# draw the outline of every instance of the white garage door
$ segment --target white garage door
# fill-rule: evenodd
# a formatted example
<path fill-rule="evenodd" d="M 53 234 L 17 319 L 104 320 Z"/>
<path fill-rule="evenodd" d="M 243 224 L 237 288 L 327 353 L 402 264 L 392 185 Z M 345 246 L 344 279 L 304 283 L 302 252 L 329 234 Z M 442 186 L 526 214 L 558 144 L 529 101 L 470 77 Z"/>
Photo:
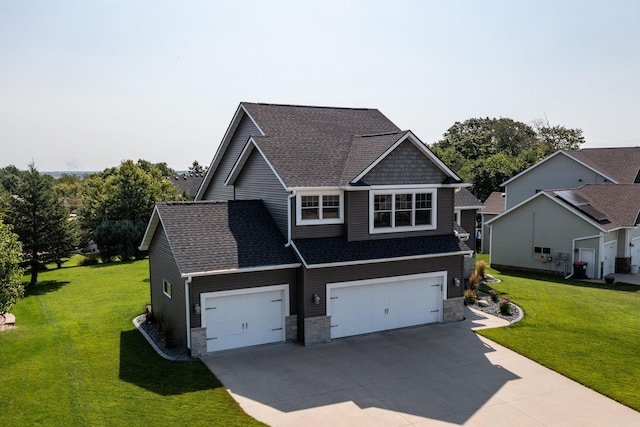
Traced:
<path fill-rule="evenodd" d="M 441 321 L 442 312 L 443 290 L 446 274 L 435 274 L 405 276 L 364 281 L 327 284 L 327 295 L 328 301 L 327 314 L 331 316 L 331 338 L 338 338 Z"/>
<path fill-rule="evenodd" d="M 284 341 L 285 337 L 284 323 L 285 317 L 288 313 L 288 288 L 284 285 L 235 291 L 227 291 L 202 294 L 202 324 L 206 327 L 207 351 L 210 352 L 262 344 Z"/>

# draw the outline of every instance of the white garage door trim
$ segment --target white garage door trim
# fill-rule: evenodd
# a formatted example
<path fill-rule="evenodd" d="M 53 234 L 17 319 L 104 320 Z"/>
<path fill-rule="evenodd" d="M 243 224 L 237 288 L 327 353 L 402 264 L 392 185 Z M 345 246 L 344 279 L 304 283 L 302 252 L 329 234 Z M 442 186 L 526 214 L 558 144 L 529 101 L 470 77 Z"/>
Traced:
<path fill-rule="evenodd" d="M 227 339 L 233 335 L 237 335 L 238 332 L 243 333 L 253 332 L 254 322 L 245 322 L 240 311 L 237 312 L 238 318 L 232 320 L 237 320 L 239 330 L 225 334 L 224 331 L 220 337 L 213 338 L 212 335 L 218 335 L 219 331 L 207 330 L 206 334 L 207 338 L 207 351 L 210 352 L 244 347 L 253 345 L 264 344 L 268 342 L 278 342 L 286 340 L 285 319 L 289 314 L 289 285 L 286 284 L 261 287 L 203 293 L 200 294 L 201 316 L 201 327 L 208 329 L 207 316 L 208 308 L 207 301 L 216 298 L 256 295 L 264 293 L 279 292 L 281 304 L 279 306 L 282 314 L 277 321 L 278 327 L 273 329 L 269 338 L 257 336 L 245 336 L 240 339 Z M 218 341 L 219 345 L 213 344 L 213 339 L 223 338 L 225 336 L 226 342 Z M 270 302 L 276 302 L 276 300 Z"/>
<path fill-rule="evenodd" d="M 435 322 L 442 322 L 443 301 L 446 297 L 447 271 L 436 272 L 344 282 L 332 283 L 327 284 L 327 315 L 332 317 L 332 338 L 356 335 Z M 336 294 L 340 294 L 341 298 L 350 297 L 354 302 L 356 298 L 362 298 L 363 302 L 360 312 L 339 312 L 333 310 L 332 303 L 337 305 Z M 423 298 L 410 297 L 417 292 L 428 296 L 431 300 L 422 305 Z M 414 285 L 414 292 L 396 292 L 402 289 L 404 283 L 409 289 Z M 371 286 L 367 293 L 363 295 L 358 293 L 363 287 Z M 429 281 L 436 278 L 425 287 L 415 281 Z M 396 301 L 380 300 L 380 298 L 395 297 L 399 297 Z M 347 319 L 350 314 L 354 314 L 351 322 Z M 383 308 L 380 304 L 391 307 L 395 305 L 395 308 Z M 430 307 L 426 306 L 428 302 L 435 303 Z M 425 312 L 419 309 L 425 307 Z M 343 324 L 343 328 L 338 324 Z"/>

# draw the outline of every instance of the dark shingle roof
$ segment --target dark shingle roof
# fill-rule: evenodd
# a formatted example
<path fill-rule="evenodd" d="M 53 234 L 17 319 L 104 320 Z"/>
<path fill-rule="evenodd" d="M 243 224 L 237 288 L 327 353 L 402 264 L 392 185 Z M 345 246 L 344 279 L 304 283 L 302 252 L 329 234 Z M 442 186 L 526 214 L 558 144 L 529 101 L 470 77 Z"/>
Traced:
<path fill-rule="evenodd" d="M 596 170 L 614 179 L 621 184 L 629 184 L 637 182 L 638 175 L 640 170 L 640 147 L 619 147 L 615 148 L 591 148 L 572 151 L 563 151 L 567 154 L 586 164 Z"/>
<path fill-rule="evenodd" d="M 245 109 L 264 133 L 264 136 L 254 136 L 255 141 L 283 180 L 286 185 L 292 187 L 310 187 L 335 186 L 347 183 L 365 168 L 402 136 L 398 127 L 376 109 L 343 108 L 242 103 Z M 364 135 L 378 135 L 378 137 L 363 138 Z M 343 177 L 346 168 L 349 172 Z"/>
<path fill-rule="evenodd" d="M 481 213 L 486 214 L 500 214 L 504 212 L 506 208 L 506 200 L 505 193 L 501 192 L 493 192 L 487 199 L 484 203 L 484 207 L 481 211 Z"/>
<path fill-rule="evenodd" d="M 549 193 L 596 221 L 604 228 L 609 230 L 621 227 L 634 227 L 638 222 L 640 211 L 640 184 L 588 184 L 575 189 L 554 190 Z"/>
<path fill-rule="evenodd" d="M 458 253 L 462 251 L 470 251 L 470 249 L 453 234 L 442 235 L 357 241 L 349 242 L 343 237 L 295 239 L 294 244 L 308 266 L 323 264 L 350 262 L 363 262 L 377 260 L 434 255 L 445 255 L 449 253 Z"/>
<path fill-rule="evenodd" d="M 455 191 L 455 196 L 454 205 L 456 208 L 463 207 L 482 207 L 483 205 L 467 188 L 462 187 Z"/>
<path fill-rule="evenodd" d="M 238 201 L 168 202 L 157 204 L 157 212 L 164 229 L 180 272 L 184 274 L 295 264 L 299 263 L 292 250 L 284 246 L 286 241 L 261 201 L 253 200 L 236 200 Z"/>
<path fill-rule="evenodd" d="M 185 193 L 193 198 L 196 194 L 206 175 L 202 173 L 186 173 L 178 176 L 166 176 L 165 178 L 174 185 L 178 187 L 180 193 Z"/>

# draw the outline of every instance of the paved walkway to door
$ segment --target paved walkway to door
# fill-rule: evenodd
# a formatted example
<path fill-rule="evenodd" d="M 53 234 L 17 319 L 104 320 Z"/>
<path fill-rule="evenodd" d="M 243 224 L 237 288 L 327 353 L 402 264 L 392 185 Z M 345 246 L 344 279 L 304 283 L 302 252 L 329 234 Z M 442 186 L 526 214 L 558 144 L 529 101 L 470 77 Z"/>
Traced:
<path fill-rule="evenodd" d="M 506 321 L 467 309 L 465 322 L 430 325 L 335 340 L 330 343 L 307 347 L 286 343 L 249 348 L 209 355 L 202 359 L 221 381 L 248 414 L 272 426 L 434 426 L 439 425 L 490 426 L 501 425 L 524 426 L 615 426 L 640 425 L 640 414 L 520 355 L 474 333 L 474 328 L 503 326 Z"/>

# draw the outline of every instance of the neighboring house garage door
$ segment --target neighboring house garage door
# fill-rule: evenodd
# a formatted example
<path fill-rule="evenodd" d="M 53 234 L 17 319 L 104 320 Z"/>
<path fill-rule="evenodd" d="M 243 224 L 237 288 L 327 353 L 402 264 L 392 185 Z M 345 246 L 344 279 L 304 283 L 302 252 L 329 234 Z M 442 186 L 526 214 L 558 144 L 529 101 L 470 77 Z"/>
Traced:
<path fill-rule="evenodd" d="M 372 280 L 327 284 L 327 314 L 331 316 L 331 338 L 337 338 L 442 321 L 443 285 L 446 281 L 446 273 L 442 272 L 435 274 L 428 274 L 404 276 Z"/>
<path fill-rule="evenodd" d="M 285 318 L 288 314 L 288 285 L 281 285 L 239 290 L 207 293 L 201 295 L 202 317 L 202 325 L 206 327 L 207 351 L 210 352 L 243 347 L 282 341 L 285 341 Z"/>

